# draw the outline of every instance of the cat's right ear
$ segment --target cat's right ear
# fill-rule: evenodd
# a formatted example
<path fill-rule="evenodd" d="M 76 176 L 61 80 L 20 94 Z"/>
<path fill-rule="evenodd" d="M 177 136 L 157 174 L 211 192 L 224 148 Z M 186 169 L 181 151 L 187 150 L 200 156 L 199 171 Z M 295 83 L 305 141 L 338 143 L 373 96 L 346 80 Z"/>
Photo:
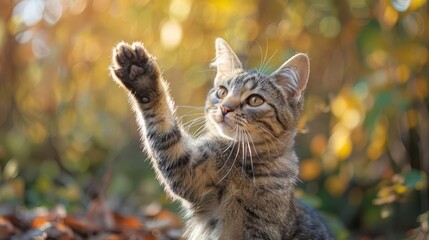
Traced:
<path fill-rule="evenodd" d="M 226 42 L 226 41 L 221 38 L 217 38 L 215 42 L 216 50 L 216 58 L 214 62 L 213 61 L 212 66 L 216 66 L 217 70 L 216 79 L 215 77 L 215 82 L 219 81 L 225 76 L 230 74 L 238 69 L 242 69 L 242 65 L 239 59 L 235 53 L 231 48 Z"/>

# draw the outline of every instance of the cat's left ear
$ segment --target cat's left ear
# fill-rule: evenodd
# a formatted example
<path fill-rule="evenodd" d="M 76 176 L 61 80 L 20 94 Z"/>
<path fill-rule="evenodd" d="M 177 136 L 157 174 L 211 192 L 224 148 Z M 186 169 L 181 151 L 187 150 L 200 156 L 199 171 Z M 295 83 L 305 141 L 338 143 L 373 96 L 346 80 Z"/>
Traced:
<path fill-rule="evenodd" d="M 292 99 L 296 101 L 300 101 L 302 97 L 307 84 L 308 79 L 310 70 L 310 63 L 309 59 L 307 55 L 302 53 L 298 53 L 291 58 L 287 61 L 279 68 L 271 74 L 275 79 L 279 85 L 283 87 L 288 93 L 290 99 Z"/>

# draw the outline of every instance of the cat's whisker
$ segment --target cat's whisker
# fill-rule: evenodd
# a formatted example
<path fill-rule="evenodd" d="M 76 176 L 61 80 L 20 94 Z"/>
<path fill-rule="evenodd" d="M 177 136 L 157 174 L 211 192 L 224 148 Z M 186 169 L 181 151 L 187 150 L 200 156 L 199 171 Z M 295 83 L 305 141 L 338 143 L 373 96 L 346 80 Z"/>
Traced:
<path fill-rule="evenodd" d="M 204 123 L 206 119 L 205 116 L 202 116 L 189 120 L 181 125 L 183 126 L 183 127 L 188 129 L 194 125 L 195 124 L 199 124 Z"/>
<path fill-rule="evenodd" d="M 193 135 L 192 133 L 193 137 L 198 137 L 207 130 L 207 126 L 204 124 L 203 124 L 197 128 L 193 133 Z"/>
<path fill-rule="evenodd" d="M 265 64 L 264 67 L 268 66 L 270 62 L 277 52 L 279 50 L 276 49 L 275 51 Z M 267 68 L 263 74 L 266 74 L 269 69 Z"/>
<path fill-rule="evenodd" d="M 247 136 L 249 137 L 251 142 L 256 155 L 257 156 L 260 161 L 262 159 L 260 158 L 256 149 L 256 147 L 254 143 L 253 139 L 250 134 L 250 132 L 246 129 L 244 130 L 247 132 Z"/>
<path fill-rule="evenodd" d="M 231 165 L 231 166 L 227 172 L 218 182 L 219 183 L 228 176 L 231 171 L 233 168 L 238 157 L 240 150 L 239 146 L 238 146 L 236 155 L 232 164 Z"/>
<path fill-rule="evenodd" d="M 205 123 L 204 125 L 200 126 L 195 132 L 193 136 L 194 138 L 198 137 L 203 133 L 204 133 L 205 130 L 207 130 Z"/>
<path fill-rule="evenodd" d="M 204 110 L 204 107 L 198 106 L 184 105 L 179 105 L 175 107 L 180 108 L 188 108 L 198 110 Z"/>
<path fill-rule="evenodd" d="M 179 118 L 182 119 L 185 117 L 197 115 L 203 115 L 205 114 L 204 109 L 195 109 L 188 111 Z"/>
<path fill-rule="evenodd" d="M 236 141 L 234 140 L 232 141 L 231 142 L 223 151 L 224 154 L 235 142 L 236 144 Z M 237 128 L 236 126 L 235 130 Z"/>
<path fill-rule="evenodd" d="M 243 151 L 242 154 L 242 175 L 245 176 L 244 174 L 245 174 L 246 157 L 246 149 L 245 147 L 243 133 L 244 133 L 242 129 L 240 129 L 240 139 L 242 150 Z"/>
<path fill-rule="evenodd" d="M 192 110 L 185 113 L 186 114 L 181 115 L 181 118 L 190 116 L 201 115 L 201 116 L 206 114 L 204 113 L 206 112 L 197 112 L 200 110 Z"/>
<path fill-rule="evenodd" d="M 229 155 L 228 156 L 222 167 L 218 170 L 218 173 L 225 167 L 231 156 L 234 151 L 236 144 L 237 146 L 237 141 L 231 141 L 233 142 L 223 151 L 226 152 L 226 151 L 231 145 L 232 144 L 233 144 L 232 148 Z M 238 128 L 236 127 L 235 126 L 236 136 L 238 132 Z"/>
<path fill-rule="evenodd" d="M 189 130 L 190 126 L 191 127 L 195 124 L 200 124 L 204 122 L 205 122 L 206 118 L 205 116 L 203 116 L 190 120 L 187 122 L 183 124 L 183 127 Z"/>
<path fill-rule="evenodd" d="M 255 185 L 255 176 L 254 172 L 253 157 L 252 151 L 250 146 L 249 139 L 249 137 L 252 142 L 253 145 L 253 141 L 249 133 L 245 128 L 244 130 L 246 134 L 246 138 L 248 150 L 250 154 L 251 169 L 252 171 L 253 182 Z M 257 155 L 257 152 L 255 148 L 255 152 Z M 259 159 L 259 156 L 258 157 Z"/>
<path fill-rule="evenodd" d="M 181 116 L 181 118 L 184 118 L 194 116 L 203 116 L 206 114 L 204 113 L 200 113 L 202 112 L 198 113 L 188 113 Z"/>
<path fill-rule="evenodd" d="M 202 128 L 206 128 L 206 126 L 203 121 L 204 120 L 200 120 L 200 121 L 193 123 L 191 123 L 193 124 L 186 127 L 185 126 L 185 130 L 192 133 L 190 134 L 194 136 L 196 132 L 200 130 Z M 196 126 L 197 128 L 196 130 L 192 131 L 191 132 L 191 127 L 193 127 Z"/>
<path fill-rule="evenodd" d="M 260 68 L 261 72 L 266 72 L 264 71 L 265 63 L 266 59 L 268 55 L 268 43 L 266 38 L 266 45 L 265 54 L 263 59 L 263 63 L 262 63 Z"/>

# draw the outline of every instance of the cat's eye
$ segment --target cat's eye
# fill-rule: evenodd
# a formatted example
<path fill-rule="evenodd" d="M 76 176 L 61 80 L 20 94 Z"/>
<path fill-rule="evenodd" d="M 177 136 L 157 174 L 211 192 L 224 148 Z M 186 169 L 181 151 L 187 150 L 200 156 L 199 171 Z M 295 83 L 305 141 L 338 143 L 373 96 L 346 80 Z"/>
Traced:
<path fill-rule="evenodd" d="M 250 106 L 255 107 L 262 105 L 264 103 L 264 99 L 260 96 L 256 94 L 254 94 L 249 97 L 248 96 L 247 102 Z"/>
<path fill-rule="evenodd" d="M 216 94 L 218 98 L 222 99 L 226 97 L 228 93 L 228 90 L 224 87 L 222 86 L 217 90 Z"/>

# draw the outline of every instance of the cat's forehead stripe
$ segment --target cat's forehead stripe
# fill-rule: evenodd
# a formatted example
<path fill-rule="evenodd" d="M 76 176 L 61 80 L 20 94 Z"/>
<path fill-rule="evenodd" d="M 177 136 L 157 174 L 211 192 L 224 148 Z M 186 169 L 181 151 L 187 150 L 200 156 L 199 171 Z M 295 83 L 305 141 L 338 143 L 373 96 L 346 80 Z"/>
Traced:
<path fill-rule="evenodd" d="M 252 90 L 256 88 L 257 86 L 257 82 L 254 75 L 251 75 L 244 73 L 235 78 L 233 84 L 232 88 L 232 92 L 235 94 L 239 94 L 243 89 Z"/>
<path fill-rule="evenodd" d="M 236 78 L 234 82 L 234 86 L 245 87 L 248 85 L 250 86 L 249 88 L 253 90 L 257 85 L 257 81 L 255 80 L 259 77 L 257 73 L 252 71 L 253 72 L 244 73 Z"/>

